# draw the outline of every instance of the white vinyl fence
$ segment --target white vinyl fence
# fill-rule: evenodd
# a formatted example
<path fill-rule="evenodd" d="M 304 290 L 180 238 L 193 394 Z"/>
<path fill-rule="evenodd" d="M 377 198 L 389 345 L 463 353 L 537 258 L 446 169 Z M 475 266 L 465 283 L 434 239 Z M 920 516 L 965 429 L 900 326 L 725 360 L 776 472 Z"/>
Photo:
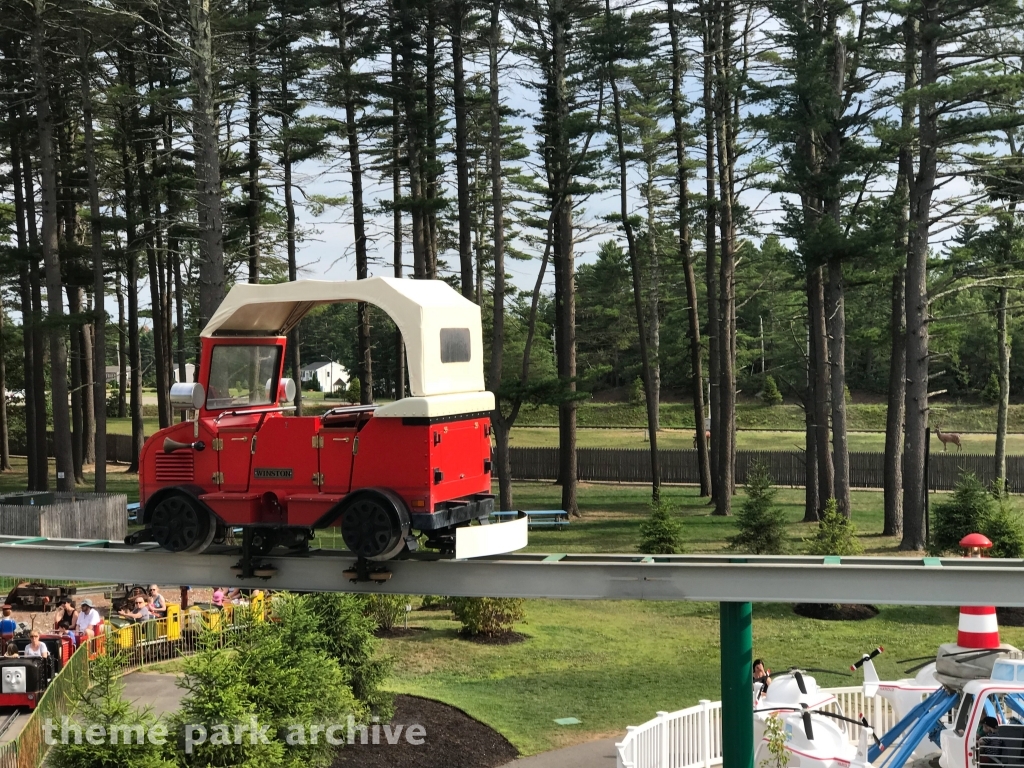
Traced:
<path fill-rule="evenodd" d="M 638 726 L 629 726 L 624 740 L 616 744 L 617 768 L 709 768 L 722 764 L 721 703 L 702 700 L 698 705 L 674 712 L 658 712 L 656 718 Z M 835 695 L 846 717 L 857 719 L 863 714 L 878 734 L 885 733 L 896 723 L 895 713 L 887 702 L 879 695 L 865 700 L 861 686 L 824 689 L 821 691 Z M 860 735 L 860 726 L 846 723 L 851 743 L 857 743 Z"/>

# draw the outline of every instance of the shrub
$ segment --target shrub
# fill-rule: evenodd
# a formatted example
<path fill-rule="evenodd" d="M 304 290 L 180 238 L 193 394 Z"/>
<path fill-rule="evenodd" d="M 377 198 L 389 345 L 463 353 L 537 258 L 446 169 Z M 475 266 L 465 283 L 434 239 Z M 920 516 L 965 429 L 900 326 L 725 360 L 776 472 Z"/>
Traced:
<path fill-rule="evenodd" d="M 446 596 L 440 596 L 428 595 L 422 597 L 421 606 L 422 610 L 451 610 L 453 599 Z"/>
<path fill-rule="evenodd" d="M 366 612 L 374 621 L 378 629 L 386 631 L 393 629 L 396 625 L 403 621 L 406 613 L 405 607 L 407 603 L 406 597 L 402 595 L 372 594 L 367 597 Z"/>
<path fill-rule="evenodd" d="M 646 394 L 643 379 L 637 375 L 630 388 L 629 395 L 629 404 L 635 408 L 644 408 L 646 405 Z"/>
<path fill-rule="evenodd" d="M 959 552 L 959 541 L 966 535 L 973 532 L 984 532 L 985 523 L 991 516 L 996 506 L 993 496 L 973 473 L 962 473 L 952 495 L 934 505 L 929 551 L 937 556 L 948 552 Z"/>
<path fill-rule="evenodd" d="M 848 556 L 863 553 L 863 548 L 860 542 L 855 538 L 856 528 L 852 522 L 838 511 L 836 499 L 833 497 L 828 499 L 819 522 L 818 528 L 814 536 L 807 540 L 807 550 L 809 554 L 821 556 L 831 555 L 840 556 Z"/>
<path fill-rule="evenodd" d="M 641 523 L 639 530 L 641 539 L 638 548 L 640 552 L 647 554 L 676 554 L 680 552 L 682 547 L 681 541 L 682 529 L 681 523 L 674 515 L 676 511 L 676 506 L 664 500 L 650 502 L 650 517 Z"/>
<path fill-rule="evenodd" d="M 989 551 L 990 557 L 1005 558 L 1024 558 L 1024 519 L 1014 507 L 1007 494 L 1002 494 L 984 523 L 982 531 L 993 543 L 993 547 Z"/>
<path fill-rule="evenodd" d="M 356 377 L 353 376 L 349 383 L 345 397 L 349 403 L 354 404 L 359 403 L 361 399 L 361 387 L 360 380 Z"/>
<path fill-rule="evenodd" d="M 763 390 L 761 394 L 761 398 L 765 405 L 770 406 L 774 406 L 782 404 L 783 398 L 773 377 L 770 374 L 765 376 Z"/>
<path fill-rule="evenodd" d="M 738 531 L 737 535 L 729 539 L 729 548 L 755 554 L 782 554 L 788 549 L 786 538 L 786 518 L 782 509 L 774 505 L 776 490 L 772 484 L 772 479 L 766 467 L 760 463 L 755 463 L 750 469 L 745 487 L 746 496 L 736 516 Z"/>
<path fill-rule="evenodd" d="M 525 601 L 520 598 L 453 598 L 452 603 L 453 616 L 462 624 L 464 634 L 473 636 L 478 635 L 493 636 L 512 632 L 515 622 L 525 620 Z"/>

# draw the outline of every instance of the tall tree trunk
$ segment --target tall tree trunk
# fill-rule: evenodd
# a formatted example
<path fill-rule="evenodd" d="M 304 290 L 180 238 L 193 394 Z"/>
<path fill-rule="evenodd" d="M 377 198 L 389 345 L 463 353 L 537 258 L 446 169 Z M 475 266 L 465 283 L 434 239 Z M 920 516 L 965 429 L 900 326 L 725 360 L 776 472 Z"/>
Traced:
<path fill-rule="evenodd" d="M 999 300 L 997 312 L 997 353 L 999 357 L 999 400 L 997 412 L 995 455 L 995 476 L 1001 488 L 1005 487 L 1006 479 L 1006 443 L 1010 380 L 1010 360 L 1011 352 L 1008 328 L 1008 288 L 1003 286 L 999 288 Z"/>
<path fill-rule="evenodd" d="M 424 32 L 425 52 L 424 107 L 425 139 L 426 151 L 423 158 L 425 184 L 426 212 L 427 274 L 429 279 L 437 279 L 438 239 L 437 212 L 435 207 L 440 190 L 438 181 L 440 172 L 438 164 L 437 145 L 439 126 L 437 103 L 437 73 L 438 65 L 436 50 L 437 26 L 437 8 L 435 3 L 426 3 L 427 22 Z"/>
<path fill-rule="evenodd" d="M 938 80 L 940 23 L 939 0 L 923 0 L 920 9 L 920 77 L 918 123 L 918 168 L 909 185 L 910 217 L 906 285 L 906 374 L 906 433 L 904 449 L 904 533 L 900 548 L 904 550 L 920 550 L 926 546 L 925 527 L 926 493 L 925 460 L 928 425 L 928 395 L 929 361 L 927 266 L 932 200 L 937 175 L 938 117 L 931 88 Z"/>
<path fill-rule="evenodd" d="M 705 221 L 705 278 L 708 307 L 709 409 L 711 434 L 709 456 L 711 483 L 711 500 L 717 512 L 717 499 L 722 495 L 721 478 L 722 452 L 721 434 L 722 430 L 721 412 L 720 333 L 721 324 L 718 304 L 717 229 L 718 206 L 716 196 L 716 188 L 714 74 L 713 58 L 715 47 L 713 0 L 702 0 L 701 9 L 703 24 L 703 109 L 704 113 L 706 202 Z"/>
<path fill-rule="evenodd" d="M 356 95 L 352 85 L 352 67 L 354 63 L 347 49 L 347 16 L 343 0 L 339 1 L 338 9 L 342 27 L 339 36 L 339 53 L 344 71 L 345 83 L 345 113 L 352 193 L 352 204 L 356 257 L 357 279 L 366 279 L 368 275 L 368 261 L 363 192 L 363 179 L 356 114 L 357 110 Z M 373 374 L 370 320 L 370 307 L 366 302 L 360 302 L 357 307 L 358 317 L 358 375 L 360 382 L 360 400 L 362 404 L 371 404 L 373 400 Z"/>
<path fill-rule="evenodd" d="M 11 470 L 7 402 L 6 369 L 5 365 L 6 347 L 3 335 L 3 326 L 4 314 L 2 304 L 2 296 L 0 296 L 0 471 Z"/>
<path fill-rule="evenodd" d="M 223 246 L 223 222 L 219 157 L 218 111 L 213 77 L 215 68 L 211 23 L 211 0 L 189 0 L 191 25 L 192 129 L 194 142 L 199 241 L 199 327 L 203 327 L 224 298 L 226 287 L 226 276 Z"/>
<path fill-rule="evenodd" d="M 401 161 L 401 115 L 398 94 L 399 73 L 396 46 L 391 46 L 392 112 L 392 176 L 393 214 L 393 261 L 394 277 L 403 278 L 403 234 L 402 211 L 399 202 L 402 196 Z M 400 329 L 396 325 L 394 342 L 396 363 L 395 386 L 395 399 L 405 398 L 405 358 L 404 345 Z"/>
<path fill-rule="evenodd" d="M 548 121 L 546 138 L 550 147 L 547 154 L 550 202 L 553 213 L 553 258 L 555 277 L 555 322 L 556 368 L 563 394 L 559 407 L 559 479 L 562 489 L 562 509 L 572 516 L 578 516 L 577 492 L 576 420 L 577 416 L 576 392 L 575 281 L 572 217 L 572 200 L 569 193 L 570 149 L 568 130 L 569 109 L 566 77 L 568 40 L 567 15 L 561 0 L 553 0 L 549 7 L 550 69 L 546 86 Z"/>
<path fill-rule="evenodd" d="M 127 472 L 136 474 L 139 469 L 138 457 L 144 442 L 144 431 L 142 393 L 141 356 L 139 333 L 139 277 L 138 270 L 139 250 L 144 244 L 137 231 L 138 210 L 136 200 L 136 177 L 133 171 L 126 139 L 121 146 L 124 187 L 125 233 L 126 246 L 125 253 L 126 265 L 127 305 L 128 372 L 130 377 L 129 398 L 129 410 L 131 418 L 132 458 Z M 127 118 L 123 122 L 127 132 L 129 122 Z"/>
<path fill-rule="evenodd" d="M 260 87 L 258 61 L 259 33 L 254 22 L 247 35 L 248 97 L 248 144 L 247 165 L 248 177 L 246 206 L 248 237 L 247 253 L 248 259 L 248 283 L 259 283 L 260 273 L 260 197 L 259 178 L 260 156 Z M 256 12 L 256 0 L 247 0 L 247 13 L 252 17 Z"/>
<path fill-rule="evenodd" d="M 821 267 L 810 269 L 808 276 L 808 314 L 810 326 L 810 340 L 813 348 L 812 357 L 815 375 L 813 408 L 816 433 L 815 444 L 817 455 L 818 485 L 820 513 L 827 501 L 835 496 L 834 471 L 829 437 L 830 389 L 827 337 L 824 302 L 824 290 Z"/>
<path fill-rule="evenodd" d="M 94 323 L 89 323 L 81 326 L 81 370 L 83 413 L 83 464 L 88 465 L 94 465 L 96 457 L 95 447 L 96 427 L 95 421 L 94 340 Z M 86 308 L 85 317 L 93 317 L 91 303 Z M 80 302 L 87 297 L 84 290 L 79 287 Z"/>
<path fill-rule="evenodd" d="M 74 469 L 71 448 L 72 439 L 69 406 L 67 349 L 64 345 L 66 322 L 63 305 L 63 293 L 58 241 L 56 165 L 54 155 L 54 129 L 49 96 L 49 76 L 46 63 L 44 22 L 45 0 L 35 0 L 36 14 L 32 48 L 40 165 L 42 229 L 41 245 L 46 277 L 47 291 L 52 403 L 54 431 L 54 448 L 57 478 L 57 490 L 68 492 L 74 490 Z"/>
<path fill-rule="evenodd" d="M 491 192 L 492 226 L 492 246 L 494 265 L 494 281 L 492 301 L 492 338 L 489 374 L 490 387 L 495 396 L 495 410 L 492 420 L 496 451 L 496 470 L 499 481 L 499 505 L 501 510 L 511 510 L 513 503 L 510 453 L 509 446 L 510 427 L 502 411 L 498 393 L 503 377 L 503 358 L 505 350 L 505 259 L 503 182 L 501 166 L 502 143 L 498 48 L 501 34 L 500 11 L 500 0 L 492 0 L 490 7 L 490 22 L 488 40 L 489 68 L 489 150 L 488 155 Z"/>
<path fill-rule="evenodd" d="M 76 484 L 84 482 L 83 467 L 84 439 L 84 422 L 82 398 L 81 363 L 81 329 L 77 322 L 73 320 L 70 327 L 70 351 L 69 368 L 71 387 L 71 448 L 73 473 Z M 80 294 L 77 287 L 67 286 L 68 306 L 69 313 L 72 318 L 78 318 L 81 314 Z"/>
<path fill-rule="evenodd" d="M 407 158 L 410 181 L 410 211 L 412 222 L 412 237 L 414 276 L 417 280 L 428 278 L 427 259 L 427 234 L 422 166 L 422 129 L 417 95 L 419 91 L 416 81 L 416 62 L 415 41 L 416 23 L 410 0 L 397 0 L 400 31 L 398 38 L 401 58 L 401 87 L 404 94 Z"/>
<path fill-rule="evenodd" d="M 297 281 L 296 217 L 292 186 L 292 164 L 289 133 L 290 123 L 286 113 L 282 118 L 282 147 L 281 162 L 284 173 L 284 197 L 286 216 L 287 240 L 287 258 L 289 281 Z M 288 355 L 291 375 L 296 384 L 294 402 L 296 415 L 302 415 L 301 367 L 299 330 L 297 327 L 290 331 L 288 338 Z M 286 82 L 282 82 L 282 95 L 286 100 L 288 90 Z"/>
<path fill-rule="evenodd" d="M 838 511 L 846 517 L 850 518 L 850 472 L 847 436 L 845 391 L 845 307 L 842 262 L 840 258 L 830 258 L 828 264 L 827 315 L 828 319 L 831 385 L 831 406 L 834 485 Z"/>
<path fill-rule="evenodd" d="M 720 3 L 721 13 L 718 28 L 715 62 L 717 79 L 716 118 L 718 174 L 720 197 L 718 209 L 721 246 L 718 289 L 720 318 L 718 344 L 719 349 L 720 431 L 720 493 L 716 500 L 716 515 L 731 515 L 731 498 L 734 491 L 735 387 L 734 327 L 735 293 L 734 279 L 735 261 L 735 235 L 733 217 L 733 171 L 735 152 L 731 131 L 732 73 L 731 49 L 732 45 L 732 0 L 724 0 Z"/>
<path fill-rule="evenodd" d="M 22 175 L 22 152 L 19 131 L 12 131 L 10 160 L 15 209 L 15 224 L 19 262 L 19 296 L 22 319 L 22 347 L 24 358 L 24 377 L 28 490 L 36 490 L 38 486 L 38 467 L 35 453 L 32 447 L 36 430 L 37 406 L 34 383 L 33 338 L 35 331 L 31 292 L 29 244 L 25 220 L 27 214 Z M 12 108 L 9 118 L 13 126 L 18 124 L 18 113 Z"/>
<path fill-rule="evenodd" d="M 124 289 L 122 280 L 123 274 L 120 264 L 118 264 L 115 286 L 118 309 L 118 390 L 117 417 L 122 419 L 127 417 L 128 367 L 128 352 L 126 346 L 128 342 L 127 319 L 126 321 Z"/>
<path fill-rule="evenodd" d="M 629 217 L 628 192 L 628 170 L 624 142 L 620 98 L 614 61 L 609 61 L 609 80 L 612 92 L 615 137 L 619 178 L 619 195 L 621 224 L 626 235 L 632 281 L 634 305 L 639 341 L 650 445 L 649 451 L 652 482 L 652 497 L 655 502 L 659 500 L 661 487 L 660 458 L 657 446 L 657 406 L 651 356 L 648 340 L 648 332 L 642 296 L 642 282 L 636 238 Z M 611 16 L 610 0 L 605 0 L 605 20 L 610 30 Z"/>
<path fill-rule="evenodd" d="M 703 388 L 702 355 L 697 287 L 692 254 L 689 214 L 688 170 L 686 152 L 686 131 L 682 88 L 683 62 L 674 0 L 668 0 L 668 22 L 672 53 L 672 103 L 678 195 L 678 209 L 679 257 L 683 268 L 687 295 L 688 321 L 692 390 L 700 495 L 706 497 L 711 495 L 711 480 L 707 439 L 704 427 L 705 411 Z"/>
<path fill-rule="evenodd" d="M 817 439 L 814 405 L 816 401 L 815 388 L 815 374 L 816 370 L 815 349 L 811 342 L 810 314 L 808 318 L 806 361 L 805 370 L 805 394 L 803 403 L 805 414 L 805 510 L 802 522 L 809 523 L 818 522 L 821 505 L 819 490 Z"/>
<path fill-rule="evenodd" d="M 47 433 L 48 422 L 46 399 L 46 364 L 45 345 L 46 335 L 43 329 L 43 313 L 40 264 L 37 255 L 40 251 L 39 231 L 36 214 L 33 167 L 27 148 L 23 145 L 22 167 L 26 203 L 28 240 L 30 248 L 29 263 L 29 276 L 31 296 L 33 332 L 32 336 L 33 350 L 32 355 L 33 371 L 32 378 L 36 408 L 35 433 L 29 444 L 34 451 L 37 470 L 37 490 L 49 490 L 49 463 Z M 22 110 L 23 125 L 28 123 L 23 105 Z"/>
<path fill-rule="evenodd" d="M 901 267 L 893 274 L 890 328 L 891 347 L 883 477 L 883 498 L 884 514 L 882 534 L 886 536 L 900 536 L 903 530 L 902 465 L 902 448 L 905 404 L 906 368 L 904 284 L 905 269 Z"/>
<path fill-rule="evenodd" d="M 461 274 L 461 289 L 463 296 L 470 300 L 474 300 L 472 225 L 468 154 L 468 114 L 465 86 L 463 29 L 466 17 L 466 4 L 460 0 L 455 0 L 450 7 L 450 14 L 453 73 L 453 88 L 455 123 L 455 149 L 459 230 L 459 247 Z"/>

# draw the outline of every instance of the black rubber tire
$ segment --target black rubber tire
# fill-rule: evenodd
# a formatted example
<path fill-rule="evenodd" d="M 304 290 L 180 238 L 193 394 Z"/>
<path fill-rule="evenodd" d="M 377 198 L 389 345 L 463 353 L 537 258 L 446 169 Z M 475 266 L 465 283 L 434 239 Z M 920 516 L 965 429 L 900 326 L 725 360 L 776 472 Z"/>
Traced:
<path fill-rule="evenodd" d="M 358 495 L 346 503 L 340 517 L 342 537 L 347 547 L 358 556 L 368 560 L 381 561 L 393 558 L 405 548 L 405 538 L 408 534 L 410 525 L 408 514 L 402 501 L 392 494 L 381 492 L 365 492 Z"/>
<path fill-rule="evenodd" d="M 216 533 L 216 523 L 208 512 L 184 494 L 176 493 L 162 498 L 154 508 L 150 520 L 150 527 L 153 533 L 153 539 L 163 548 L 172 552 L 199 552 L 205 550 L 211 543 Z"/>

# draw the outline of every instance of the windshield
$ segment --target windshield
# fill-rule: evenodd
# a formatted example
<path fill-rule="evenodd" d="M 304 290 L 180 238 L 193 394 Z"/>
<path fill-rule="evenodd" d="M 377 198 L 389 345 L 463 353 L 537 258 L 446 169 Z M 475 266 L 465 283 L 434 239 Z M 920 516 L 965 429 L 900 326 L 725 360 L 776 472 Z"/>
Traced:
<path fill-rule="evenodd" d="M 243 406 L 265 405 L 273 403 L 272 393 L 276 396 L 278 379 L 280 347 L 276 345 L 225 345 L 216 345 L 212 351 L 206 407 L 212 410 Z"/>

